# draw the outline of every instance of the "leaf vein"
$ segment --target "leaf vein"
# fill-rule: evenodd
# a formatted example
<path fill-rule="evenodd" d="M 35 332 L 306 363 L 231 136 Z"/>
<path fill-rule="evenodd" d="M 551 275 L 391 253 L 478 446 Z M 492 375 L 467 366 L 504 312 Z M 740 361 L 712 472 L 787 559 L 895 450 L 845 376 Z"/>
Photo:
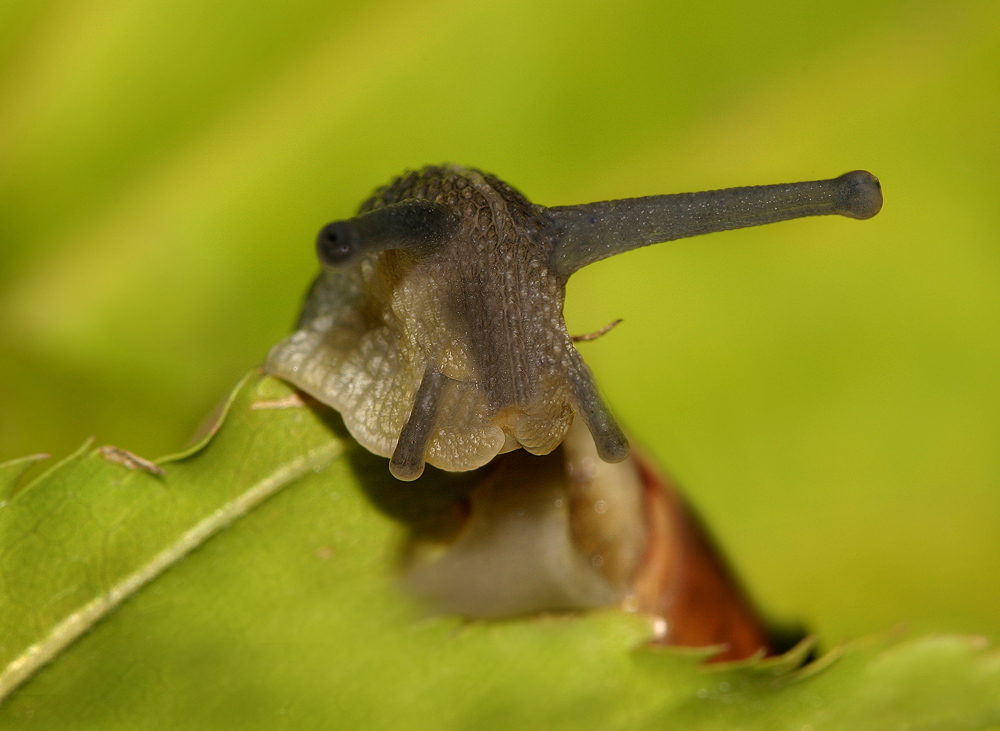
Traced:
<path fill-rule="evenodd" d="M 102 595 L 92 600 L 57 624 L 44 639 L 30 646 L 0 673 L 0 704 L 19 686 L 87 631 L 145 585 L 156 578 L 222 529 L 228 526 L 284 487 L 291 484 L 310 472 L 328 466 L 342 451 L 341 442 L 329 441 L 296 458 L 274 471 L 194 525 L 170 545 L 155 555 L 144 565 L 118 582 Z"/>

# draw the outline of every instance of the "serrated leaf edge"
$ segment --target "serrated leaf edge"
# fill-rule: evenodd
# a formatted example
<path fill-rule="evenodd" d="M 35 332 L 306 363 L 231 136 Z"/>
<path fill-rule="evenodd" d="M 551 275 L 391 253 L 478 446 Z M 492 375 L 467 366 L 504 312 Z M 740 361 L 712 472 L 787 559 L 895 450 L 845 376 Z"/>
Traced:
<path fill-rule="evenodd" d="M 154 464 L 161 465 L 174 462 L 181 462 L 196 455 L 208 446 L 226 420 L 234 404 L 248 384 L 255 378 L 259 382 L 265 374 L 262 368 L 258 366 L 252 369 L 242 377 L 238 383 L 230 392 L 218 408 L 217 415 L 204 435 L 180 451 L 154 460 Z"/>
<path fill-rule="evenodd" d="M 146 564 L 122 580 L 103 595 L 93 600 L 57 624 L 45 639 L 30 646 L 0 673 L 0 704 L 14 690 L 137 591 L 175 564 L 222 529 L 228 526 L 284 487 L 296 481 L 312 471 L 318 471 L 330 465 L 343 451 L 343 443 L 332 441 L 314 449 L 284 465 L 196 524 L 182 535 L 172 544 L 158 553 Z"/>
<path fill-rule="evenodd" d="M 50 455 L 43 453 L 37 453 L 0 463 L 0 507 L 4 506 L 5 501 L 15 493 L 20 479 L 26 471 L 39 462 L 48 459 Z M 6 478 L 2 475 L 6 472 Z"/>
<path fill-rule="evenodd" d="M 41 484 L 53 474 L 70 464 L 86 457 L 93 447 L 95 441 L 95 437 L 89 437 L 77 450 L 57 462 L 16 491 L 10 496 L 9 500 L 15 500 L 28 493 L 38 485 Z"/>

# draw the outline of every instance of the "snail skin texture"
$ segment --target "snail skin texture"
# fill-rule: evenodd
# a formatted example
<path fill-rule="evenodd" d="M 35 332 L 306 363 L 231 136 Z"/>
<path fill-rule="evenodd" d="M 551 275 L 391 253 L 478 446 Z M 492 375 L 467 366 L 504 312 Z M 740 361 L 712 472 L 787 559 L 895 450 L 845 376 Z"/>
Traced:
<path fill-rule="evenodd" d="M 355 218 L 326 225 L 317 238 L 317 250 L 323 269 L 311 287 L 295 332 L 271 350 L 265 368 L 340 412 L 349 431 L 368 450 L 390 458 L 390 472 L 401 480 L 417 479 L 427 463 L 449 471 L 473 470 L 518 447 L 538 456 L 549 453 L 563 441 L 576 415 L 586 424 L 602 461 L 617 462 L 627 458 L 629 446 L 568 334 L 562 313 L 567 279 L 581 267 L 630 249 L 685 237 L 815 215 L 837 214 L 859 219 L 874 217 L 883 204 L 879 181 L 868 172 L 856 171 L 828 180 L 647 197 L 550 208 L 531 203 L 515 189 L 491 175 L 458 166 L 430 166 L 397 178 L 366 201 Z"/>

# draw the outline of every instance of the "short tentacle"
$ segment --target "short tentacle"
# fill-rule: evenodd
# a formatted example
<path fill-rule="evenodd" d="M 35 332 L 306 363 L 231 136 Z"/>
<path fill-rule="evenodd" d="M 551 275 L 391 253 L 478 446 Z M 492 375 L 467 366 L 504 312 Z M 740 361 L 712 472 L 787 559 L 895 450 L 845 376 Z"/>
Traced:
<path fill-rule="evenodd" d="M 586 424 L 593 437 L 598 453 L 602 460 L 614 463 L 622 461 L 628 456 L 630 448 L 628 441 L 599 392 L 591 374 L 578 353 L 574 350 L 574 365 L 568 373 L 570 387 L 575 409 Z"/>
<path fill-rule="evenodd" d="M 403 427 L 390 461 L 390 471 L 398 479 L 408 481 L 418 478 L 424 470 L 426 453 L 435 425 L 442 389 L 447 378 L 434 369 L 428 369 L 420 383 L 409 418 Z"/>

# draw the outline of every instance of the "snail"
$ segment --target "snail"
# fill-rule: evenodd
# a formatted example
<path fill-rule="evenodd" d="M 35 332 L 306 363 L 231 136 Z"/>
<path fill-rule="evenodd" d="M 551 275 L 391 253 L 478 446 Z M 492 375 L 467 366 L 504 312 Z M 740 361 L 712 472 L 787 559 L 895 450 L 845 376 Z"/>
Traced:
<path fill-rule="evenodd" d="M 655 618 L 655 643 L 724 647 L 715 659 L 739 659 L 780 649 L 683 497 L 639 453 L 634 455 L 567 332 L 562 307 L 569 277 L 583 266 L 634 248 L 678 238 L 814 215 L 837 214 L 859 219 L 874 217 L 883 205 L 879 181 L 870 173 L 855 171 L 830 180 L 640 198 L 549 208 L 534 204 L 494 176 L 458 166 L 436 166 L 405 174 L 374 193 L 354 218 L 326 225 L 315 242 L 323 268 L 309 290 L 295 332 L 272 349 L 264 367 L 337 412 L 359 446 L 348 450 L 360 484 L 373 503 L 406 527 L 399 569 L 399 584 L 432 612 L 491 618 L 619 605 Z M 428 462 L 434 469 L 408 490 L 396 480 L 417 480 Z"/>
<path fill-rule="evenodd" d="M 645 197 L 549 208 L 529 202 L 520 192 L 490 174 L 457 166 L 431 166 L 405 174 L 375 192 L 352 218 L 326 225 L 315 242 L 322 269 L 309 291 L 294 333 L 271 349 L 264 368 L 340 412 L 351 435 L 366 449 L 389 459 L 390 473 L 400 480 L 416 480 L 427 463 L 447 471 L 471 471 L 518 447 L 534 455 L 546 455 L 562 444 L 576 416 L 586 425 L 601 461 L 619 463 L 629 455 L 629 445 L 566 330 L 563 313 L 566 282 L 583 266 L 638 247 L 685 237 L 815 215 L 837 214 L 858 219 L 872 218 L 883 205 L 879 180 L 865 170 L 827 180 Z"/>

